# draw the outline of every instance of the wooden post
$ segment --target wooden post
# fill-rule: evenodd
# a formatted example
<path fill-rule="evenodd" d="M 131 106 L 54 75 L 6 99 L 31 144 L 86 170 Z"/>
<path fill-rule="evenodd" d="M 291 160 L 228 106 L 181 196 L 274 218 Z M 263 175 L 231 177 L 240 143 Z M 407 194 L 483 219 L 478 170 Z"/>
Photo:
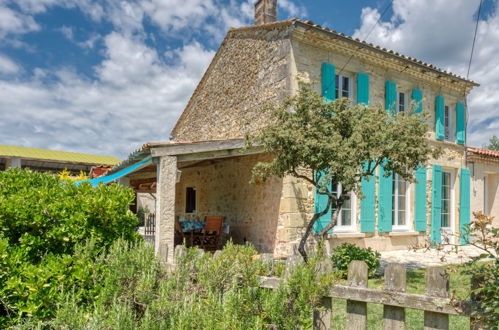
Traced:
<path fill-rule="evenodd" d="M 367 303 L 351 300 L 347 300 L 347 328 L 350 330 L 367 329 Z M 359 261 L 355 260 L 350 263 L 348 267 L 348 278 L 349 286 L 354 287 L 360 287 L 367 288 L 368 284 L 368 268 L 367 264 L 363 261 Z"/>
<path fill-rule="evenodd" d="M 448 298 L 449 292 L 449 277 L 447 273 L 443 268 L 439 267 L 431 267 L 426 270 L 426 295 L 435 297 L 439 297 Z M 449 318 L 448 314 L 437 313 L 425 311 L 424 314 L 424 330 L 430 330 L 437 329 L 441 330 L 445 329 L 445 330 L 449 329 Z"/>
<path fill-rule="evenodd" d="M 405 267 L 401 264 L 392 263 L 387 265 L 384 272 L 385 280 L 385 290 L 396 292 L 406 292 L 406 271 Z M 405 310 L 403 307 L 399 307 L 387 305 L 384 305 L 384 329 L 388 330 L 404 329 L 405 325 Z"/>
<path fill-rule="evenodd" d="M 480 330 L 484 329 L 483 324 L 481 321 L 471 316 L 470 321 L 470 329 L 473 330 Z M 478 288 L 479 288 L 480 283 L 483 283 L 484 279 L 485 278 L 481 277 L 474 276 L 471 280 L 471 289 L 474 290 Z M 479 295 L 471 294 L 471 299 L 474 304 L 475 308 L 480 308 L 478 303 L 480 299 Z"/>
<path fill-rule="evenodd" d="M 322 297 L 320 303 L 320 308 L 315 310 L 313 314 L 313 330 L 327 330 L 331 329 L 332 311 L 332 297 Z M 332 266 L 331 261 L 328 257 L 327 259 L 321 261 L 319 265 L 318 273 L 321 274 L 327 273 L 332 271 Z"/>

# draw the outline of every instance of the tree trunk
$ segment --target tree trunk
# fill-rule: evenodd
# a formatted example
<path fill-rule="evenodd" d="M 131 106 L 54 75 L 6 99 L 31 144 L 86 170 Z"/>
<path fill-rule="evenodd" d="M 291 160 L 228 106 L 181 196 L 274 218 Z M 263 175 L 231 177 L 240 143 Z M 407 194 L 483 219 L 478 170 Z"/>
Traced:
<path fill-rule="evenodd" d="M 317 219 L 326 214 L 329 209 L 331 205 L 331 198 L 329 198 L 326 207 L 323 211 L 319 213 L 315 213 L 311 220 L 309 222 L 306 228 L 306 230 L 300 241 L 299 245 L 298 250 L 300 254 L 303 258 L 306 263 L 309 259 L 305 250 L 305 245 L 308 238 L 310 234 Z"/>

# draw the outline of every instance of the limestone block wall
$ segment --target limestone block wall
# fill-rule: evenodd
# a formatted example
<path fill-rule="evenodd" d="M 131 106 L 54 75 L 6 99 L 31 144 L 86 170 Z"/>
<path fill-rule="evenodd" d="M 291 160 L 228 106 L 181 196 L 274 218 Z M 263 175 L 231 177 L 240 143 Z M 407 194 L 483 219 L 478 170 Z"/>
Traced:
<path fill-rule="evenodd" d="M 239 138 L 244 136 L 246 132 L 253 132 L 264 125 L 265 119 L 260 110 L 265 104 L 272 103 L 289 94 L 290 85 L 289 62 L 290 53 L 289 26 L 285 25 L 274 24 L 270 27 L 262 26 L 257 30 L 244 28 L 231 30 L 226 37 L 172 132 L 172 137 L 177 141 L 184 141 L 205 140 Z"/>
<path fill-rule="evenodd" d="M 225 216 L 230 225 L 230 235 L 235 243 L 244 243 L 245 240 L 253 243 L 260 252 L 270 252 L 274 251 L 281 201 L 283 181 L 275 177 L 265 182 L 250 184 L 251 170 L 258 161 L 268 160 L 270 156 L 260 155 L 251 155 L 219 160 L 213 163 L 182 169 L 182 164 L 178 165 L 181 171 L 181 180 L 176 186 L 176 203 L 175 212 L 176 216 L 195 216 L 202 220 L 206 216 Z M 187 186 L 196 188 L 197 209 L 194 214 L 185 214 L 186 190 Z"/>
<path fill-rule="evenodd" d="M 499 163 L 495 162 L 475 160 L 472 166 L 471 197 L 471 211 L 481 211 L 487 214 L 494 216 L 493 226 L 499 229 Z"/>

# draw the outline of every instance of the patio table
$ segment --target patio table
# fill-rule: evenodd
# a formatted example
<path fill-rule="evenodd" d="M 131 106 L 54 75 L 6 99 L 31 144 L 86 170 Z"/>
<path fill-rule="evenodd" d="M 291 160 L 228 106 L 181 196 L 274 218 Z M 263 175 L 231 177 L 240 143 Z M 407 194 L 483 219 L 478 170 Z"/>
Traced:
<path fill-rule="evenodd" d="M 179 221 L 182 227 L 183 232 L 189 232 L 197 230 L 203 229 L 205 225 L 205 222 L 191 221 Z M 227 233 L 229 233 L 229 226 L 228 222 L 224 221 L 222 225 L 222 232 Z"/>

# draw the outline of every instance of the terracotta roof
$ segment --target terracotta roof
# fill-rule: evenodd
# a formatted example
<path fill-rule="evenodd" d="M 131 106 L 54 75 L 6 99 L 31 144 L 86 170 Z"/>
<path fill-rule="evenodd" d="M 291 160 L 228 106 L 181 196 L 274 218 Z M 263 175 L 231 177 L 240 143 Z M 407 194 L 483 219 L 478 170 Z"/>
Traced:
<path fill-rule="evenodd" d="M 0 157 L 17 157 L 24 159 L 42 160 L 59 162 L 70 163 L 96 164 L 103 165 L 114 165 L 120 162 L 118 158 L 111 156 L 89 154 L 60 151 L 42 149 L 5 145 L 0 145 Z"/>
<path fill-rule="evenodd" d="M 259 25 L 255 25 L 238 28 L 232 28 L 231 31 L 235 31 L 253 29 L 263 29 L 288 24 L 300 24 L 306 27 L 313 28 L 323 32 L 325 32 L 337 38 L 346 40 L 357 44 L 363 48 L 374 50 L 410 63 L 414 65 L 420 66 L 425 68 L 457 79 L 466 82 L 475 86 L 479 86 L 478 83 L 437 67 L 433 65 L 409 56 L 404 55 L 393 50 L 387 49 L 347 35 L 317 24 L 310 20 L 301 20 L 297 18 Z"/>
<path fill-rule="evenodd" d="M 480 148 L 476 148 L 470 147 L 466 150 L 473 155 L 482 156 L 499 159 L 499 151 L 489 150 L 491 149 Z"/>

